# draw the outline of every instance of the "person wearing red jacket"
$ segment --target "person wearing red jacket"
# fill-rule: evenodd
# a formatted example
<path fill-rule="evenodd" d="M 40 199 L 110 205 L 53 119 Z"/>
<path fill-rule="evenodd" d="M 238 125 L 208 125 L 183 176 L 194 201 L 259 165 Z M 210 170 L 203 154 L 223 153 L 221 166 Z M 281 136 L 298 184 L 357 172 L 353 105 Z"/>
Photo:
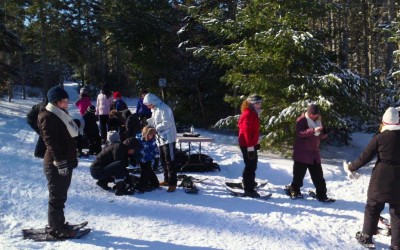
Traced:
<path fill-rule="evenodd" d="M 260 125 L 259 114 L 261 110 L 262 101 L 262 97 L 258 95 L 253 94 L 243 101 L 241 108 L 241 114 L 238 123 L 239 133 L 238 138 L 239 144 L 243 157 L 245 165 L 242 176 L 243 178 L 243 188 L 246 196 L 257 197 L 261 196 L 255 191 L 256 184 L 255 179 L 255 174 L 257 167 L 258 158 L 257 151 L 260 147 L 259 142 L 259 136 L 260 134 L 259 129 Z"/>

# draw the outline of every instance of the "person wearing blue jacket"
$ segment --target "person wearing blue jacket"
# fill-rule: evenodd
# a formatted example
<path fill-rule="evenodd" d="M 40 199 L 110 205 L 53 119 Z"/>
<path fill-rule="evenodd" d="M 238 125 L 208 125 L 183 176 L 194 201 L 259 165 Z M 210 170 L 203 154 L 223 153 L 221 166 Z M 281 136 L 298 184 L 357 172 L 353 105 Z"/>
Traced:
<path fill-rule="evenodd" d="M 137 137 L 141 145 L 140 154 L 140 160 L 139 164 L 141 169 L 141 173 L 138 184 L 136 188 L 139 192 L 143 192 L 149 188 L 154 189 L 159 188 L 160 186 L 158 179 L 155 173 L 152 168 L 152 163 L 155 159 L 159 157 L 159 151 L 156 142 L 155 136 L 157 132 L 152 126 L 146 126 L 142 129 L 142 133 Z"/>
<path fill-rule="evenodd" d="M 138 114 L 140 118 L 140 120 L 144 121 L 151 117 L 152 115 L 151 109 L 149 108 L 145 105 L 143 103 L 144 98 L 147 93 L 148 95 L 148 91 L 144 89 L 141 90 L 141 95 L 137 103 L 136 110 L 136 114 Z"/>

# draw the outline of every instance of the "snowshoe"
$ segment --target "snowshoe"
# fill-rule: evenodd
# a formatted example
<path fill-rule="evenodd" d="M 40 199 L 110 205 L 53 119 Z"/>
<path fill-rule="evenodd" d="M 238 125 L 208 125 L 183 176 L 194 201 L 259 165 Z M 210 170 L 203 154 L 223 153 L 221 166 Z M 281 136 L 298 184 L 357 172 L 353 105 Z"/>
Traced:
<path fill-rule="evenodd" d="M 69 239 L 78 239 L 89 233 L 92 230 L 87 228 L 83 229 L 88 223 L 87 221 L 77 224 L 70 224 L 66 223 L 62 229 L 57 230 L 53 228 L 46 226 L 45 228 L 37 229 L 22 229 L 23 239 L 31 239 L 35 241 L 61 241 Z"/>
<path fill-rule="evenodd" d="M 314 191 L 310 190 L 308 191 L 308 195 L 315 199 L 319 200 L 318 201 L 326 203 L 335 202 L 336 200 L 332 198 L 328 198 L 327 196 L 323 197 L 317 197 L 316 193 Z"/>
<path fill-rule="evenodd" d="M 292 199 L 301 199 L 305 197 L 301 194 L 301 192 L 299 191 L 295 191 L 291 185 L 286 185 L 284 188 L 285 193 Z"/>
<path fill-rule="evenodd" d="M 133 195 L 134 193 L 134 188 L 132 186 L 128 185 L 123 181 L 119 181 L 121 182 L 117 182 L 115 186 L 115 195 L 119 196 L 124 195 Z"/>
<path fill-rule="evenodd" d="M 225 185 L 232 188 L 244 189 L 243 184 L 242 182 L 225 182 Z M 258 189 L 259 189 L 267 185 L 268 183 L 268 181 L 264 181 L 266 182 L 255 182 L 255 188 Z"/>
<path fill-rule="evenodd" d="M 252 192 L 245 192 L 245 191 L 241 189 L 238 189 L 227 187 L 226 188 L 230 193 L 232 196 L 239 197 L 247 197 L 251 198 L 260 199 L 266 200 L 272 197 L 272 193 L 264 194 L 261 195 L 257 192 L 256 191 Z"/>
<path fill-rule="evenodd" d="M 375 249 L 375 245 L 372 240 L 372 237 L 368 235 L 364 234 L 361 232 L 357 232 L 355 237 L 360 244 L 366 248 L 371 249 Z"/>
<path fill-rule="evenodd" d="M 245 196 L 255 198 L 260 198 L 260 194 L 256 191 L 255 190 L 251 191 L 249 191 L 245 190 L 244 193 Z"/>

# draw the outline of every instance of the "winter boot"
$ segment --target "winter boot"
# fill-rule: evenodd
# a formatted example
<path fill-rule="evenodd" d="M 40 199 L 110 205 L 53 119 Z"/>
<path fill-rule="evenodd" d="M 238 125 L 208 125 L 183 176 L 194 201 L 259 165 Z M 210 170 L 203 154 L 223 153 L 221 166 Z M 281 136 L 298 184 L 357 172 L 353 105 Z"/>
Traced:
<path fill-rule="evenodd" d="M 58 239 L 66 239 L 75 237 L 77 233 L 77 231 L 65 224 L 58 228 L 50 228 L 48 232 L 48 234 L 49 234 Z"/>
<path fill-rule="evenodd" d="M 326 203 L 333 202 L 335 201 L 335 199 L 327 197 L 328 196 L 323 196 L 325 197 L 317 197 L 317 199 L 318 201 Z"/>
<path fill-rule="evenodd" d="M 244 195 L 250 197 L 255 198 L 259 198 L 260 196 L 260 195 L 257 191 L 253 190 L 245 190 L 244 193 Z"/>
<path fill-rule="evenodd" d="M 176 186 L 169 186 L 167 190 L 167 192 L 174 192 L 176 190 Z"/>
<path fill-rule="evenodd" d="M 158 184 L 161 186 L 169 186 L 169 183 L 165 181 L 163 181 Z"/>
<path fill-rule="evenodd" d="M 107 179 L 103 179 L 105 180 L 98 180 L 96 183 L 98 186 L 104 190 L 109 191 L 107 190 L 111 190 L 112 189 L 108 186 L 108 182 L 109 183 Z"/>
<path fill-rule="evenodd" d="M 368 234 L 364 234 L 361 232 L 357 232 L 356 234 L 356 238 L 359 243 L 366 248 L 371 249 L 375 249 L 375 245 L 372 240 L 372 236 L 366 235 Z"/>
<path fill-rule="evenodd" d="M 115 195 L 119 196 L 124 195 L 130 195 L 134 194 L 134 189 L 128 188 L 125 182 L 124 181 L 120 181 L 116 183 L 115 188 Z"/>
<path fill-rule="evenodd" d="M 303 198 L 303 196 L 300 191 L 295 190 L 290 184 L 284 187 L 284 189 L 287 195 L 289 195 L 291 199 L 294 199 Z"/>

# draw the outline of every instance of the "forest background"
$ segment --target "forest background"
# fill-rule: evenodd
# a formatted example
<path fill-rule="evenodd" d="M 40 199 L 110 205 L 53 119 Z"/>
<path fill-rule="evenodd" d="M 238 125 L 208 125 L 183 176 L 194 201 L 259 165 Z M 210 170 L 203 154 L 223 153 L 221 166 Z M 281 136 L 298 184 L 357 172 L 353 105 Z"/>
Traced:
<path fill-rule="evenodd" d="M 359 130 L 376 131 L 379 124 L 379 117 L 387 107 L 400 105 L 399 96 L 400 64 L 400 6 L 397 0 L 320 0 L 316 1 L 302 0 L 291 1 L 273 0 L 187 0 L 132 0 L 128 1 L 104 0 L 0 0 L 0 95 L 7 96 L 11 103 L 16 86 L 22 88 L 23 98 L 34 95 L 26 86 L 39 88 L 43 97 L 50 87 L 71 80 L 76 81 L 92 90 L 92 98 L 96 97 L 99 87 L 106 83 L 125 96 L 137 96 L 142 87 L 161 96 L 172 107 L 178 124 L 230 129 L 235 129 L 242 99 L 253 92 L 264 96 L 262 116 L 263 148 L 289 155 L 294 135 L 294 121 L 311 101 L 317 103 L 322 107 L 324 125 L 331 138 L 330 143 L 345 144 L 350 140 L 349 133 Z M 167 84 L 160 88 L 160 82 Z"/>

